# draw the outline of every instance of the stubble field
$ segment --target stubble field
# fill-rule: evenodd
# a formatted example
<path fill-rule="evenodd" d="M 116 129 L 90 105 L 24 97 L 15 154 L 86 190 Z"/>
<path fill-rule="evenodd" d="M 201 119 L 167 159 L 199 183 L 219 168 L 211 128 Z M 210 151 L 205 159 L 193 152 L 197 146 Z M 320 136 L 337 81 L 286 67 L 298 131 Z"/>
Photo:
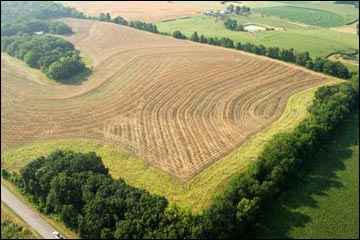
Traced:
<path fill-rule="evenodd" d="M 85 1 L 62 1 L 62 5 L 73 7 L 89 16 L 99 16 L 99 14 L 108 12 L 112 17 L 121 16 L 128 20 L 138 20 L 148 22 L 154 22 L 179 18 L 197 15 L 200 11 L 221 9 L 226 8 L 218 2 L 204 2 L 204 4 L 193 5 L 193 4 L 180 3 L 167 1 L 105 1 L 99 4 L 99 2 Z"/>
<path fill-rule="evenodd" d="M 144 32 L 118 25 L 84 20 L 64 19 L 65 22 L 72 26 L 77 34 L 66 38 L 87 53 L 93 62 L 93 74 L 79 85 L 64 85 L 45 83 L 25 69 L 12 63 L 12 59 L 2 55 L 2 86 L 1 151 L 36 141 L 70 138 L 83 138 L 96 140 L 110 145 L 126 153 L 136 157 L 184 182 L 189 180 L 215 162 L 236 149 L 251 136 L 267 127 L 281 116 L 290 96 L 301 91 L 333 81 L 332 78 L 273 60 L 223 48 L 203 45 Z"/>

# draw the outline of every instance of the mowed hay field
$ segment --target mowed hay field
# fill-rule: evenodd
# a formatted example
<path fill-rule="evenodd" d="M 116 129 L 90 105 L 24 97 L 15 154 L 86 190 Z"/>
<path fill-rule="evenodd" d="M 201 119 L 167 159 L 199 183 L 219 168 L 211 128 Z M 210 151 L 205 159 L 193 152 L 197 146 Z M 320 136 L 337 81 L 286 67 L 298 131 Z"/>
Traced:
<path fill-rule="evenodd" d="M 282 7 L 277 7 L 257 8 L 253 11 L 259 12 L 265 14 L 277 16 L 287 19 L 321 27 L 334 27 L 341 26 L 345 24 L 345 18 L 339 14 L 334 13 L 326 11 L 306 8 L 291 6 L 280 6 Z"/>
<path fill-rule="evenodd" d="M 99 2 L 87 1 L 60 1 L 63 5 L 73 7 L 89 16 L 99 16 L 99 14 L 108 12 L 112 17 L 121 16 L 128 20 L 138 20 L 148 22 L 154 22 L 179 18 L 197 15 L 200 11 L 222 9 L 226 7 L 225 5 L 221 5 L 220 2 L 204 2 L 204 4 L 193 4 L 181 3 L 166 1 L 104 1 L 99 4 Z"/>
<path fill-rule="evenodd" d="M 144 32 L 118 25 L 85 20 L 67 19 L 65 22 L 72 26 L 76 33 L 68 39 L 86 51 L 93 60 L 93 73 L 86 81 L 79 85 L 60 85 L 41 82 L 37 77 L 11 62 L 10 58 L 2 57 L 2 91 L 1 146 L 3 150 L 34 141 L 76 137 L 97 140 L 111 145 L 124 152 L 142 159 L 152 166 L 165 172 L 183 181 L 187 181 L 219 159 L 237 148 L 252 135 L 268 126 L 282 115 L 290 95 L 329 82 L 332 78 L 273 60 L 223 48 L 203 45 Z"/>

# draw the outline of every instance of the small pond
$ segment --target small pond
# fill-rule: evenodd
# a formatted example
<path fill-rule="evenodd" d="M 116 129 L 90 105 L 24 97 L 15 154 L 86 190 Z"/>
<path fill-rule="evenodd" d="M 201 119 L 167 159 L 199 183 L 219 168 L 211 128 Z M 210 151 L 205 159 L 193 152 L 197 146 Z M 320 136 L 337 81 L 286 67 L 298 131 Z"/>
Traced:
<path fill-rule="evenodd" d="M 243 28 L 247 31 L 261 31 L 266 30 L 266 28 L 261 26 L 253 25 L 248 25 Z"/>

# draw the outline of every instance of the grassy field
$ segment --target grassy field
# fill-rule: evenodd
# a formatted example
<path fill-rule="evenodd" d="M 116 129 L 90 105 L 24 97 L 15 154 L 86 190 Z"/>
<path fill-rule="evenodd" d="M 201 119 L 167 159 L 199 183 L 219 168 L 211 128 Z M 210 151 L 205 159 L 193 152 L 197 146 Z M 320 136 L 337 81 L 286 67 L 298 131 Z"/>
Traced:
<path fill-rule="evenodd" d="M 35 143 L 14 149 L 2 152 L 1 157 L 2 166 L 11 171 L 17 171 L 26 164 L 36 157 L 47 154 L 56 149 L 65 149 L 84 152 L 95 151 L 103 160 L 113 177 L 125 179 L 130 185 L 148 190 L 152 193 L 165 196 L 170 202 L 174 202 L 185 208 L 191 209 L 194 212 L 200 212 L 209 205 L 212 197 L 232 174 L 246 167 L 250 162 L 256 158 L 265 143 L 275 134 L 280 131 L 289 131 L 295 127 L 299 122 L 307 116 L 306 108 L 311 102 L 315 88 L 313 88 L 297 94 L 291 97 L 284 113 L 280 118 L 269 127 L 263 131 L 253 136 L 238 149 L 215 163 L 196 177 L 185 184 L 181 183 L 170 176 L 154 168 L 148 166 L 141 161 L 133 157 L 123 154 L 108 146 L 85 140 L 77 139 L 72 139 L 53 141 L 42 143 Z"/>
<path fill-rule="evenodd" d="M 248 17 L 240 16 L 232 17 L 242 24 L 257 23 L 257 24 L 275 28 L 278 30 L 266 31 L 260 31 L 252 33 L 231 31 L 225 28 L 223 21 L 219 19 L 215 23 L 215 17 L 207 16 L 199 16 L 167 22 L 160 22 L 156 23 L 160 32 L 164 32 L 171 33 L 176 30 L 179 30 L 190 38 L 194 31 L 209 37 L 228 37 L 236 42 L 247 43 L 262 44 L 267 47 L 293 48 L 299 51 L 309 51 L 312 57 L 324 57 L 335 52 L 353 52 L 358 50 L 358 37 L 353 34 L 339 32 L 324 28 L 310 27 L 302 26 L 276 18 L 268 17 L 257 14 L 253 14 Z"/>
<path fill-rule="evenodd" d="M 278 201 L 270 206 L 261 223 L 254 232 L 256 232 L 255 237 L 260 238 L 305 238 L 309 239 L 330 238 L 351 238 L 355 239 L 359 238 L 359 129 L 359 114 L 353 114 L 338 131 L 330 144 L 322 149 L 314 158 L 314 164 L 310 167 L 308 172 L 301 180 L 294 182 L 290 190 L 279 197 Z"/>
<path fill-rule="evenodd" d="M 37 239 L 41 238 L 36 232 L 32 230 L 30 226 L 23 221 L 19 216 L 8 207 L 5 203 L 1 202 L 1 239 Z"/>
<path fill-rule="evenodd" d="M 300 22 L 310 25 L 313 25 L 321 27 L 335 27 L 344 25 L 346 22 L 344 17 L 339 14 L 321 10 L 318 10 L 292 6 L 282 6 L 280 7 L 257 8 L 253 10 L 255 11 L 264 14 L 273 16 L 277 16 L 281 18 L 288 19 L 293 21 Z"/>
<path fill-rule="evenodd" d="M 299 7 L 322 10 L 340 15 L 344 18 L 346 24 L 347 23 L 351 22 L 358 18 L 359 16 L 358 8 L 357 10 L 353 5 L 347 4 L 335 4 L 335 1 L 279 1 L 275 2 L 277 3 L 281 2 L 281 4 Z M 267 7 L 265 6 L 258 6 L 261 7 Z"/>

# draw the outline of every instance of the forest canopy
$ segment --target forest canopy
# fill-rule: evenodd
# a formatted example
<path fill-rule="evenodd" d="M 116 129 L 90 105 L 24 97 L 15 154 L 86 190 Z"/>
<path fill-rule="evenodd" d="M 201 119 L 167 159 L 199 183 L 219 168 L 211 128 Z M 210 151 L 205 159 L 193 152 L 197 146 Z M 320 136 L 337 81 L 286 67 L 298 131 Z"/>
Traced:
<path fill-rule="evenodd" d="M 60 4 L 52 2 L 41 2 L 29 1 L 25 2 L 15 1 L 1 1 L 1 51 L 7 53 L 12 56 L 24 61 L 30 67 L 39 69 L 49 77 L 56 80 L 61 80 L 72 76 L 84 70 L 85 66 L 78 52 L 70 42 L 58 37 L 43 35 L 47 33 L 62 35 L 67 35 L 72 33 L 72 29 L 67 24 L 50 20 L 61 17 L 75 17 L 82 18 L 86 16 L 73 8 L 65 7 Z"/>

